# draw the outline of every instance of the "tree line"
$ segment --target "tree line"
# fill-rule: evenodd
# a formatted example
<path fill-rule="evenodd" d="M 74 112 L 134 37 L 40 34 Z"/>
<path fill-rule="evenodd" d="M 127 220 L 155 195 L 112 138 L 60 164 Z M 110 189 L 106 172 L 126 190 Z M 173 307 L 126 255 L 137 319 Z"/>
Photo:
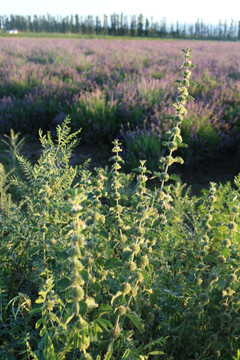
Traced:
<path fill-rule="evenodd" d="M 220 20 L 218 24 L 212 24 L 204 23 L 202 19 L 198 19 L 195 23 L 188 24 L 179 22 L 168 24 L 165 17 L 155 22 L 151 16 L 150 20 L 141 14 L 139 15 L 127 16 L 122 13 L 120 14 L 104 15 L 102 19 L 98 16 L 95 17 L 91 15 L 85 17 L 77 14 L 64 17 L 59 16 L 45 15 L 24 16 L 18 15 L 0 16 L 0 30 L 7 31 L 12 29 L 16 29 L 21 32 L 31 32 L 38 33 L 42 32 L 53 33 L 71 33 L 87 35 L 101 35 L 143 37 L 160 37 L 183 38 L 209 39 L 228 40 L 240 40 L 240 21 L 231 21 L 230 23 Z"/>

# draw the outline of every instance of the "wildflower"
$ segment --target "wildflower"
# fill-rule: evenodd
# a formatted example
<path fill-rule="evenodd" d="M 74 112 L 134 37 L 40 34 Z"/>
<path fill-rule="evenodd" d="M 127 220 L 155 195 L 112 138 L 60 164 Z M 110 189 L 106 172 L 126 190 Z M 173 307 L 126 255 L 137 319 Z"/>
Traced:
<path fill-rule="evenodd" d="M 148 178 L 146 175 L 142 174 L 137 176 L 137 181 L 139 182 L 142 181 L 140 182 L 145 182 L 149 179 Z"/>
<path fill-rule="evenodd" d="M 82 210 L 82 206 L 79 204 L 77 205 L 73 205 L 71 209 L 71 212 L 77 212 L 81 210 Z"/>

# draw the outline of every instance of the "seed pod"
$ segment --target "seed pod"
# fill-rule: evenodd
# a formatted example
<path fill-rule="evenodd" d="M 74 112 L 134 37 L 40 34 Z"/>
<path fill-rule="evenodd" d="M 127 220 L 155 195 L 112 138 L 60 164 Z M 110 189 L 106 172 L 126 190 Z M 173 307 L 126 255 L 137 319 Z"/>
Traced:
<path fill-rule="evenodd" d="M 75 285 L 83 286 L 85 282 L 81 275 L 80 275 L 78 271 L 74 271 L 77 270 L 75 268 L 73 273 L 71 277 L 72 284 L 73 283 Z"/>
<path fill-rule="evenodd" d="M 43 200 L 45 204 L 49 204 L 50 202 L 50 201 L 47 197 L 43 197 Z"/>
<path fill-rule="evenodd" d="M 94 220 L 97 221 L 100 219 L 101 215 L 99 212 L 96 212 L 94 215 Z"/>
<path fill-rule="evenodd" d="M 205 234 L 202 238 L 203 241 L 205 242 L 209 242 L 209 237 L 206 235 Z"/>
<path fill-rule="evenodd" d="M 164 181 L 168 181 L 169 179 L 169 174 L 165 172 L 162 172 L 159 177 L 160 179 L 160 180 Z"/>
<path fill-rule="evenodd" d="M 183 116 L 181 115 L 176 115 L 174 118 L 175 121 L 178 122 L 182 122 L 183 118 Z"/>
<path fill-rule="evenodd" d="M 85 337 L 84 341 L 83 343 L 82 338 L 80 335 L 80 339 L 79 350 L 83 350 L 82 351 L 87 349 L 88 348 L 90 344 L 90 340 L 89 337 Z"/>
<path fill-rule="evenodd" d="M 113 196 L 113 199 L 117 201 L 118 200 L 122 197 L 121 196 L 119 192 L 115 192 Z"/>
<path fill-rule="evenodd" d="M 186 78 L 182 80 L 182 85 L 187 86 L 189 86 L 189 80 Z"/>
<path fill-rule="evenodd" d="M 192 61 L 188 60 L 186 60 L 183 65 L 187 67 L 190 67 L 192 65 Z"/>
<path fill-rule="evenodd" d="M 117 204 L 116 209 L 118 213 L 122 213 L 124 208 L 120 205 L 118 205 Z"/>
<path fill-rule="evenodd" d="M 121 331 L 120 327 L 119 326 L 118 324 L 116 327 L 112 329 L 112 334 L 114 337 L 118 337 L 120 335 Z"/>
<path fill-rule="evenodd" d="M 214 353 L 214 354 L 217 360 L 218 359 L 221 357 L 221 352 L 218 350 L 217 349 Z"/>
<path fill-rule="evenodd" d="M 186 97 L 184 95 L 180 95 L 177 97 L 177 101 L 182 104 L 185 104 L 186 102 Z"/>
<path fill-rule="evenodd" d="M 97 243 L 93 240 L 89 241 L 88 241 L 87 245 L 89 249 L 96 249 L 97 245 Z"/>
<path fill-rule="evenodd" d="M 226 262 L 226 260 L 224 256 L 223 255 L 219 255 L 217 258 L 218 263 L 220 263 L 221 264 Z"/>
<path fill-rule="evenodd" d="M 138 236 L 142 236 L 143 235 L 145 231 L 144 228 L 140 227 L 139 226 L 136 230 L 137 237 Z"/>
<path fill-rule="evenodd" d="M 189 79 L 191 74 L 191 71 L 189 70 L 185 70 L 183 73 L 185 79 Z"/>
<path fill-rule="evenodd" d="M 102 191 L 100 189 L 96 189 L 94 192 L 95 196 L 97 197 L 101 197 L 102 195 Z"/>
<path fill-rule="evenodd" d="M 76 327 L 80 330 L 86 328 L 88 328 L 88 324 L 87 321 L 85 321 L 80 315 L 79 318 L 76 323 Z"/>
<path fill-rule="evenodd" d="M 143 282 L 144 281 L 144 277 L 139 271 L 137 274 L 137 278 L 138 282 Z"/>
<path fill-rule="evenodd" d="M 74 300 L 79 301 L 83 299 L 84 295 L 84 291 L 82 287 L 80 286 L 72 286 L 72 293 L 73 299 L 76 299 Z"/>
<path fill-rule="evenodd" d="M 229 248 L 231 246 L 231 242 L 230 239 L 225 239 L 222 241 L 222 245 L 226 248 Z"/>
<path fill-rule="evenodd" d="M 87 263 L 88 265 L 92 265 L 94 262 L 94 260 L 90 257 L 87 258 Z"/>
<path fill-rule="evenodd" d="M 120 239 L 121 243 L 125 243 L 127 241 L 127 237 L 126 236 L 122 234 L 120 237 Z"/>
<path fill-rule="evenodd" d="M 231 296 L 236 292 L 233 290 L 229 287 L 228 288 L 227 286 L 226 291 L 228 295 L 229 296 Z"/>
<path fill-rule="evenodd" d="M 101 207 L 101 201 L 100 201 L 97 199 L 95 199 L 92 203 L 93 207 L 94 207 L 98 208 Z"/>
<path fill-rule="evenodd" d="M 120 306 L 117 311 L 117 314 L 123 316 L 121 315 L 125 315 L 127 311 L 126 307 L 124 306 Z"/>
<path fill-rule="evenodd" d="M 137 266 L 135 262 L 129 262 L 127 265 L 127 269 L 130 271 L 132 271 L 136 270 Z"/>
<path fill-rule="evenodd" d="M 168 144 L 168 148 L 171 150 L 176 150 L 177 148 L 177 143 L 174 141 L 169 141 Z"/>
<path fill-rule="evenodd" d="M 174 158 L 171 156 L 167 156 L 166 159 L 166 164 L 169 166 L 173 164 L 174 162 Z"/>
<path fill-rule="evenodd" d="M 213 218 L 211 214 L 207 214 L 206 218 L 207 216 L 207 221 L 212 221 Z"/>
<path fill-rule="evenodd" d="M 125 282 L 126 283 L 123 283 L 121 288 L 122 292 L 124 295 L 128 294 L 131 290 L 131 285 L 129 283 Z"/>
<path fill-rule="evenodd" d="M 150 254 L 151 254 L 153 250 L 152 247 L 150 247 L 146 249 L 146 252 Z"/>
<path fill-rule="evenodd" d="M 123 227 L 124 225 L 124 221 L 121 219 L 117 219 L 117 224 L 119 227 Z"/>
<path fill-rule="evenodd" d="M 232 221 L 228 223 L 228 229 L 232 231 L 236 231 L 237 229 L 237 225 Z"/>
<path fill-rule="evenodd" d="M 215 195 L 210 195 L 209 198 L 213 203 L 216 202 L 217 199 Z"/>
<path fill-rule="evenodd" d="M 49 230 L 48 229 L 45 225 L 40 228 L 40 232 L 45 233 Z"/>
<path fill-rule="evenodd" d="M 234 206 L 232 209 L 232 213 L 236 214 L 237 212 L 238 214 L 239 208 L 238 206 Z"/>
<path fill-rule="evenodd" d="M 179 127 L 175 127 L 172 129 L 172 133 L 176 135 L 180 135 L 181 131 Z"/>
<path fill-rule="evenodd" d="M 139 244 L 135 244 L 137 243 L 134 244 L 131 246 L 132 250 L 135 255 L 139 253 L 140 252 L 140 248 Z"/>
<path fill-rule="evenodd" d="M 202 283 L 203 281 L 201 278 L 197 278 L 196 282 L 199 287 Z"/>
<path fill-rule="evenodd" d="M 143 256 L 141 259 L 141 263 L 142 267 L 145 267 L 149 264 L 149 260 L 147 255 Z"/>
<path fill-rule="evenodd" d="M 106 216 L 102 215 L 100 217 L 100 222 L 103 224 L 105 224 L 105 217 Z"/>
<path fill-rule="evenodd" d="M 78 272 L 82 270 L 83 268 L 83 267 L 82 263 L 77 259 L 75 257 L 72 263 L 72 267 L 71 265 L 73 271 L 77 271 Z"/>

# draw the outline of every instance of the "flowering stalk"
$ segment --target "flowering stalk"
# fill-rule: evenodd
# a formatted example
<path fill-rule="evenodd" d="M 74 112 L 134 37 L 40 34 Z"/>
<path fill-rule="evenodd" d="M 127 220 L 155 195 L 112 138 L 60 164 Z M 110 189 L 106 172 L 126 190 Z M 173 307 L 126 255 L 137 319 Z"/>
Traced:
<path fill-rule="evenodd" d="M 163 171 L 160 173 L 155 173 L 155 176 L 158 176 L 161 181 L 160 191 L 162 191 L 165 183 L 170 179 L 168 172 L 168 168 L 174 163 L 178 163 L 183 164 L 184 160 L 180 157 L 173 157 L 172 155 L 174 151 L 176 151 L 179 146 L 187 146 L 183 142 L 180 127 L 187 113 L 186 107 L 184 106 L 187 102 L 187 100 L 193 100 L 193 97 L 189 95 L 188 90 L 190 84 L 190 79 L 191 73 L 190 68 L 195 67 L 191 61 L 191 51 L 188 47 L 186 50 L 182 49 L 185 55 L 184 56 L 185 59 L 183 63 L 179 68 L 186 68 L 183 72 L 183 80 L 176 80 L 177 83 L 179 83 L 178 91 L 178 95 L 176 99 L 173 103 L 173 107 L 177 113 L 174 117 L 175 125 L 168 133 L 168 141 L 162 144 L 167 147 L 169 151 L 169 155 L 165 157 L 161 157 L 160 162 L 164 164 L 162 165 Z"/>
<path fill-rule="evenodd" d="M 113 178 L 112 187 L 114 191 L 113 198 L 115 200 L 116 204 L 115 210 L 116 212 L 116 218 L 118 222 L 119 226 L 121 224 L 120 213 L 122 212 L 122 208 L 119 204 L 119 200 L 121 199 L 121 194 L 119 193 L 119 189 L 124 186 L 119 182 L 119 176 L 120 174 L 118 170 L 122 169 L 121 168 L 120 162 L 124 163 L 124 161 L 119 154 L 122 150 L 120 146 L 121 145 L 118 140 L 114 140 L 113 143 L 114 147 L 111 152 L 117 154 L 110 159 L 114 161 L 114 163 L 112 167 Z"/>

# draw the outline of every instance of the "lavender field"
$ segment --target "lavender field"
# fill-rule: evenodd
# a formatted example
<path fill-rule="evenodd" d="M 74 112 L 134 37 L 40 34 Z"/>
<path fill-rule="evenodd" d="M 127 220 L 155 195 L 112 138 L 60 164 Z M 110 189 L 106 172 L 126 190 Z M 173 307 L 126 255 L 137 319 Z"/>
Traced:
<path fill-rule="evenodd" d="M 126 156 L 131 164 L 135 158 L 147 158 L 151 166 L 155 166 L 153 158 L 157 158 L 162 151 L 161 142 L 167 129 L 171 126 L 171 122 L 167 117 L 172 114 L 171 103 L 177 89 L 175 81 L 179 76 L 180 49 L 189 46 L 193 49 L 193 61 L 196 65 L 193 78 L 195 85 L 191 87 L 191 94 L 196 100 L 190 104 L 187 117 L 191 122 L 186 122 L 183 129 L 184 139 L 188 146 L 184 156 L 187 161 L 199 159 L 222 149 L 234 148 L 237 154 L 239 145 L 240 63 L 239 51 L 240 44 L 231 42 L 178 41 L 170 40 L 164 41 L 83 39 L 79 40 L 69 39 L 21 39 L 1 38 L 0 43 L 0 111 L 1 134 L 8 133 L 11 128 L 24 134 L 36 136 L 39 128 L 52 130 L 69 114 L 74 128 L 82 128 L 81 141 L 90 144 L 110 144 L 113 139 L 117 137 L 123 142 Z"/>

